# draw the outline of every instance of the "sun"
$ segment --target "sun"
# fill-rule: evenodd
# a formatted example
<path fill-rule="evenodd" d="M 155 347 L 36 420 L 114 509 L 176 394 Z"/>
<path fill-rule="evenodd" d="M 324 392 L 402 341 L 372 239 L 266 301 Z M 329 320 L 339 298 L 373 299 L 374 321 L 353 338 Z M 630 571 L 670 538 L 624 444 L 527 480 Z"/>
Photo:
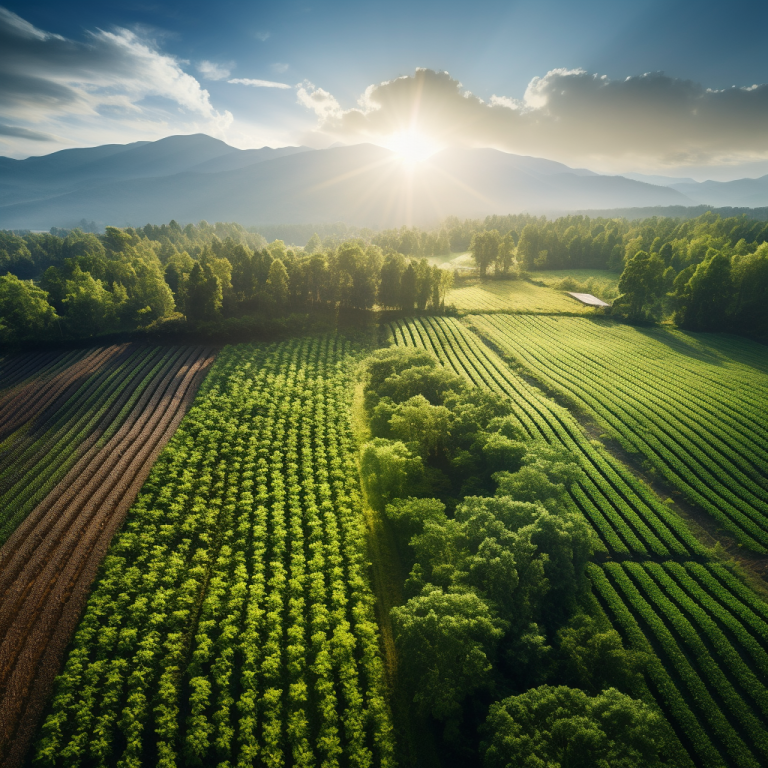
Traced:
<path fill-rule="evenodd" d="M 393 134 L 385 144 L 397 157 L 402 163 L 413 166 L 423 162 L 440 149 L 434 141 L 421 134 L 409 131 Z"/>

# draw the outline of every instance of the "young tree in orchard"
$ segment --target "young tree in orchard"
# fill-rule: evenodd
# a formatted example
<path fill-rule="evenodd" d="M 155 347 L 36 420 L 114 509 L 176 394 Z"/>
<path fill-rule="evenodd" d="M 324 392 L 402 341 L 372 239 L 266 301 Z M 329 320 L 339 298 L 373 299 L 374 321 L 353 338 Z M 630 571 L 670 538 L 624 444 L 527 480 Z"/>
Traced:
<path fill-rule="evenodd" d="M 620 302 L 616 302 L 621 306 L 628 305 L 628 316 L 635 319 L 641 319 L 647 306 L 661 295 L 664 283 L 663 279 L 665 270 L 664 260 L 656 253 L 650 254 L 644 251 L 638 251 L 628 259 L 619 281 L 618 289 L 622 296 Z"/>
<path fill-rule="evenodd" d="M 0 277 L 0 340 L 4 342 L 16 342 L 34 338 L 43 338 L 51 333 L 55 322 L 59 319 L 53 308 L 48 302 L 47 293 L 30 282 L 23 281 L 11 273 Z"/>
<path fill-rule="evenodd" d="M 565 687 L 541 686 L 492 704 L 484 728 L 486 739 L 482 746 L 485 768 L 516 768 L 520 766 L 558 766 L 562 768 L 659 768 L 666 764 L 671 748 L 669 729 L 661 714 L 642 701 L 634 699 L 611 688 L 591 698 L 582 690 Z"/>

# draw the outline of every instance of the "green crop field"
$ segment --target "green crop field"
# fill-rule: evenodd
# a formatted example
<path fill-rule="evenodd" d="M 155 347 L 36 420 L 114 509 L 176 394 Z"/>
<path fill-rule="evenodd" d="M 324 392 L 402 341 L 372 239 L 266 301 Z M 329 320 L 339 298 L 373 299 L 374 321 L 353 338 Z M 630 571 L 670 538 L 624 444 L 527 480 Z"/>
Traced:
<path fill-rule="evenodd" d="M 768 632 L 766 604 L 717 562 L 691 537 L 682 521 L 649 490 L 626 473 L 601 448 L 586 440 L 572 416 L 519 377 L 469 329 L 456 320 L 428 318 L 392 324 L 391 335 L 397 345 L 425 349 L 442 363 L 477 386 L 503 393 L 513 401 L 515 415 L 530 435 L 567 448 L 577 455 L 587 479 L 570 488 L 571 503 L 583 511 L 611 556 L 599 556 L 587 569 L 602 608 L 628 644 L 647 657 L 644 695 L 656 701 L 672 723 L 681 742 L 695 764 L 709 766 L 761 766 L 768 760 L 768 657 L 764 650 Z"/>
<path fill-rule="evenodd" d="M 453 306 L 462 313 L 471 312 L 495 312 L 549 314 L 594 314 L 596 310 L 579 302 L 565 293 L 551 288 L 538 286 L 523 280 L 483 280 L 449 290 L 445 300 L 446 306 Z"/>
<path fill-rule="evenodd" d="M 468 322 L 504 353 L 552 389 L 563 394 L 619 437 L 626 447 L 642 453 L 663 476 L 746 545 L 758 552 L 768 552 L 768 352 L 764 346 L 725 336 L 699 336 L 664 330 L 641 330 L 607 321 L 566 318 L 500 317 L 488 315 L 468 318 Z"/>
<path fill-rule="evenodd" d="M 35 765 L 107 764 L 111 765 L 346 766 L 392 765 L 393 743 L 371 594 L 365 574 L 365 536 L 350 412 L 350 376 L 361 351 L 343 337 L 332 334 L 271 345 L 229 347 L 222 352 L 190 412 L 154 468 L 106 558 L 58 681 L 35 751 Z"/>

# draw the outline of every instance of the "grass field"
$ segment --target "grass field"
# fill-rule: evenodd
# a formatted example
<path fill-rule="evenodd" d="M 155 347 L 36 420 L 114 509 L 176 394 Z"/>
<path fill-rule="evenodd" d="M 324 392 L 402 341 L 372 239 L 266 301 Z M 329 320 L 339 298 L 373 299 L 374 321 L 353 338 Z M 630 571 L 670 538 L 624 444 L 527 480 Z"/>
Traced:
<path fill-rule="evenodd" d="M 768 632 L 768 606 L 692 539 L 682 521 L 646 488 L 622 473 L 622 467 L 608 458 L 602 448 L 586 440 L 571 415 L 521 379 L 469 329 L 458 320 L 426 318 L 392 324 L 392 337 L 397 344 L 420 347 L 436 355 L 440 362 L 477 385 L 504 393 L 512 400 L 517 418 L 528 433 L 575 452 L 588 479 L 571 488 L 571 499 L 589 519 L 612 557 L 597 557 L 588 570 L 602 608 L 629 645 L 647 656 L 645 681 L 635 694 L 655 700 L 670 720 L 693 765 L 756 767 L 768 761 L 768 654 L 764 651 Z"/>
<path fill-rule="evenodd" d="M 639 329 L 605 320 L 564 318 L 503 317 L 487 315 L 468 318 L 468 322 L 499 349 L 549 387 L 562 394 L 613 432 L 628 449 L 642 452 L 655 468 L 669 481 L 745 545 L 758 552 L 768 553 L 768 349 L 760 344 L 722 335 L 694 335 L 659 329 Z"/>
<path fill-rule="evenodd" d="M 609 302 L 618 296 L 618 285 L 620 273 L 606 270 L 572 269 L 570 270 L 554 270 L 536 271 L 528 273 L 531 280 L 537 283 L 542 283 L 546 286 L 559 290 L 589 293 Z"/>
<path fill-rule="evenodd" d="M 93 578 L 112 537 L 162 449 L 181 420 L 214 356 L 205 348 L 120 346 L 58 354 L 22 355 L 4 361 L 0 374 L 0 419 L 3 441 L 0 447 L 3 546 L 0 555 L 0 753 L 12 763 L 23 753 L 47 698 L 61 656 L 80 614 Z"/>
<path fill-rule="evenodd" d="M 570 314 L 594 314 L 595 309 L 582 304 L 565 293 L 551 288 L 537 286 L 525 280 L 495 280 L 481 281 L 477 280 L 466 283 L 449 291 L 445 299 L 446 306 L 453 306 L 462 313 L 473 312 L 493 312 L 516 313 L 551 314 L 565 313 Z"/>

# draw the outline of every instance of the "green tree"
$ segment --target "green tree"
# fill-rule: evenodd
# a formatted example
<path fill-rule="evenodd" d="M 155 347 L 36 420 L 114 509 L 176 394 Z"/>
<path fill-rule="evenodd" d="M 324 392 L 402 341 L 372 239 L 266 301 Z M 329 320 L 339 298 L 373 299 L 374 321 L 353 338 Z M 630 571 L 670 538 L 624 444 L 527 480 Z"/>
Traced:
<path fill-rule="evenodd" d="M 221 281 L 213 272 L 209 265 L 202 265 L 196 261 L 189 276 L 186 287 L 185 312 L 188 321 L 194 325 L 204 322 L 212 322 L 217 320 L 221 317 L 222 297 Z"/>
<path fill-rule="evenodd" d="M 420 710 L 455 727 L 461 713 L 461 704 L 467 696 L 490 683 L 494 650 L 503 633 L 502 623 L 494 617 L 488 605 L 474 593 L 444 593 L 442 589 L 428 586 L 422 594 L 409 600 L 405 605 L 393 608 L 391 612 L 402 680 Z"/>
<path fill-rule="evenodd" d="M 89 336 L 108 332 L 114 329 L 120 308 L 112 295 L 104 286 L 101 280 L 94 279 L 89 272 L 84 272 L 78 267 L 74 268 L 71 279 L 66 280 L 64 298 L 66 325 L 74 336 Z"/>
<path fill-rule="evenodd" d="M 588 691 L 593 694 L 610 687 L 616 687 L 626 692 L 634 688 L 638 680 L 644 661 L 643 655 L 625 648 L 620 635 L 605 620 L 603 625 L 596 618 L 577 612 L 557 634 L 559 649 L 559 670 L 561 678 L 570 685 Z"/>
<path fill-rule="evenodd" d="M 390 418 L 390 432 L 393 438 L 417 447 L 420 454 L 425 457 L 439 453 L 444 449 L 450 437 L 451 413 L 445 406 L 433 405 L 422 395 L 417 395 L 396 406 Z"/>
<path fill-rule="evenodd" d="M 4 342 L 17 342 L 31 339 L 44 338 L 50 334 L 58 317 L 53 308 L 48 302 L 48 294 L 30 281 L 23 281 L 11 274 L 0 277 L 0 339 Z"/>
<path fill-rule="evenodd" d="M 618 289 L 622 296 L 620 303 L 628 305 L 628 313 L 630 317 L 637 319 L 642 318 L 647 305 L 657 299 L 663 291 L 665 266 L 662 258 L 657 253 L 649 254 L 644 251 L 638 251 L 628 259 L 619 281 Z"/>
<path fill-rule="evenodd" d="M 361 457 L 361 475 L 369 501 L 374 508 L 381 511 L 396 498 L 412 495 L 414 489 L 420 482 L 423 472 L 423 467 L 421 458 L 412 454 L 405 444 L 399 441 L 392 441 L 382 438 L 376 438 L 362 446 Z"/>
<path fill-rule="evenodd" d="M 410 262 L 402 273 L 400 287 L 399 308 L 404 311 L 413 311 L 417 298 L 417 275 L 413 262 Z"/>
<path fill-rule="evenodd" d="M 488 267 L 497 261 L 501 240 L 500 233 L 496 230 L 489 230 L 491 231 L 479 232 L 474 235 L 470 244 L 470 250 L 479 269 L 481 277 L 485 277 Z"/>
<path fill-rule="evenodd" d="M 382 266 L 378 298 L 378 302 L 383 306 L 389 308 L 395 308 L 400 306 L 401 300 L 401 281 L 402 275 L 406 268 L 405 258 L 400 254 L 389 254 L 385 258 Z"/>
<path fill-rule="evenodd" d="M 313 254 L 320 250 L 323 243 L 317 233 L 314 233 L 309 239 L 304 247 L 304 251 L 309 254 Z"/>
<path fill-rule="evenodd" d="M 736 254 L 732 260 L 732 277 L 735 293 L 733 313 L 733 324 L 737 329 L 751 333 L 757 333 L 764 336 L 768 335 L 768 243 L 763 243 L 752 253 Z"/>
<path fill-rule="evenodd" d="M 486 739 L 482 747 L 485 768 L 517 768 L 522 765 L 561 768 L 659 768 L 666 763 L 671 747 L 668 729 L 661 715 L 647 704 L 610 688 L 592 698 L 582 690 L 565 687 L 540 686 L 492 705 L 484 727 Z"/>
<path fill-rule="evenodd" d="M 700 263 L 679 296 L 679 307 L 675 319 L 682 327 L 692 330 L 708 331 L 724 329 L 727 314 L 733 294 L 731 278 L 731 260 L 724 254 L 710 249 L 706 260 Z"/>
<path fill-rule="evenodd" d="M 270 264 L 266 287 L 267 295 L 276 307 L 283 308 L 287 301 L 289 293 L 289 282 L 288 273 L 282 260 L 277 258 Z"/>

